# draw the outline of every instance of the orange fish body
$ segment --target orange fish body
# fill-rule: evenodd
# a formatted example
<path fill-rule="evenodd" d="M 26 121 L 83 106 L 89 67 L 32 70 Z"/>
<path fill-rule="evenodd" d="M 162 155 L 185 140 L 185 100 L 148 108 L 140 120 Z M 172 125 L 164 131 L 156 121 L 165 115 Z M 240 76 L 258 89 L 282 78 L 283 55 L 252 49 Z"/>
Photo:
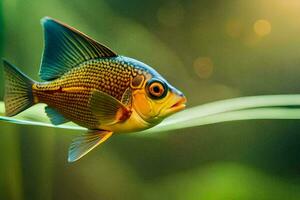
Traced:
<path fill-rule="evenodd" d="M 101 91 L 115 98 L 121 102 L 123 95 L 128 88 L 132 89 L 132 81 L 138 76 L 146 76 L 140 69 L 136 69 L 133 65 L 121 63 L 116 58 L 116 62 L 103 59 L 96 60 L 88 61 L 68 72 L 61 77 L 53 81 L 44 83 L 35 83 L 33 86 L 33 94 L 36 101 L 40 103 L 45 103 L 50 107 L 54 108 L 68 119 L 82 126 L 92 129 L 101 129 L 101 119 L 98 119 L 93 113 L 89 104 L 89 101 L 93 91 Z M 123 116 L 127 114 L 122 112 L 122 116 L 119 116 L 120 120 L 123 121 L 129 116 Z"/>
<path fill-rule="evenodd" d="M 169 84 L 165 79 L 149 66 L 134 59 L 118 55 L 111 50 L 73 28 L 50 18 L 44 18 L 42 22 L 45 33 L 45 47 L 41 66 L 40 77 L 47 82 L 37 82 L 32 80 L 6 61 L 4 61 L 4 69 L 6 77 L 5 102 L 7 116 L 13 116 L 37 103 L 43 103 L 47 104 L 45 111 L 53 124 L 58 125 L 71 121 L 89 129 L 88 133 L 75 139 L 72 143 L 69 150 L 69 162 L 76 161 L 108 138 L 114 133 L 125 133 L 147 129 L 159 123 L 166 117 L 184 108 L 186 100 L 182 93 Z"/>

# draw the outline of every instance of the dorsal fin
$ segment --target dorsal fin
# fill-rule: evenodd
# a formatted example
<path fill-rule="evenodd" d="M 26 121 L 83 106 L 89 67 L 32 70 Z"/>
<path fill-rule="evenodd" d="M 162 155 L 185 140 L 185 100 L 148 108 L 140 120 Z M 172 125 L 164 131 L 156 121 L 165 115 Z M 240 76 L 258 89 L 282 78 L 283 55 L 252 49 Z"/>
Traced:
<path fill-rule="evenodd" d="M 55 79 L 59 77 L 74 67 L 83 62 L 91 59 L 109 57 L 115 57 L 118 55 L 116 53 L 84 34 L 74 28 L 73 28 L 58 21 L 48 17 L 44 17 L 41 21 L 44 28 L 44 37 L 45 43 L 43 56 L 39 75 L 42 79 L 47 81 Z"/>

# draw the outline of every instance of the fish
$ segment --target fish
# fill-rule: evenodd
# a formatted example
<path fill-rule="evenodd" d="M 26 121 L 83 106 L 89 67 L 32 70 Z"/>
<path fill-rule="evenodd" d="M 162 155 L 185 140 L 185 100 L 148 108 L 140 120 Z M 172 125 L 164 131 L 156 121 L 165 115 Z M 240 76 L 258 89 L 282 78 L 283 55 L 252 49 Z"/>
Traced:
<path fill-rule="evenodd" d="M 44 49 L 40 66 L 39 76 L 44 82 L 39 82 L 32 79 L 19 70 L 16 66 L 3 59 L 3 65 L 5 80 L 5 86 L 4 99 L 6 116 L 14 116 L 34 105 L 40 103 L 46 104 L 45 111 L 52 124 L 57 125 L 72 122 L 88 129 L 86 133 L 73 139 L 68 151 L 68 162 L 77 161 L 97 146 L 105 141 L 114 134 L 136 132 L 150 128 L 158 124 L 167 117 L 186 108 L 187 99 L 184 94 L 172 85 L 150 66 L 133 58 L 119 55 L 109 48 L 74 28 L 64 23 L 49 17 L 45 17 L 40 20 L 44 31 Z"/>

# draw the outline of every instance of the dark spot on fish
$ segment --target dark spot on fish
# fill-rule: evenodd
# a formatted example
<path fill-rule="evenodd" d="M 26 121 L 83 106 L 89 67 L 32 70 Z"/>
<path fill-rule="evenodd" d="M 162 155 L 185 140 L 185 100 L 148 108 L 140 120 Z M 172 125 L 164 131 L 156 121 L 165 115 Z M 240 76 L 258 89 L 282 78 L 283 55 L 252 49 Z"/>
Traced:
<path fill-rule="evenodd" d="M 130 116 L 132 112 L 133 111 L 128 110 L 124 110 L 118 119 L 120 119 L 118 120 L 122 122 L 126 120 L 130 117 Z"/>
<path fill-rule="evenodd" d="M 142 83 L 144 80 L 144 76 L 142 75 L 139 75 L 135 76 L 132 80 L 132 87 L 135 88 L 139 87 Z"/>

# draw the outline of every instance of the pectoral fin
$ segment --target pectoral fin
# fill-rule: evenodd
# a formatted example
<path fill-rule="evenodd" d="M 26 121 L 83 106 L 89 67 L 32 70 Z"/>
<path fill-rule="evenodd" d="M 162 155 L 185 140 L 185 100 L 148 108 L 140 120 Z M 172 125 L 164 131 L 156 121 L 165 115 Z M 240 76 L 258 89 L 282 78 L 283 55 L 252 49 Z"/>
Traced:
<path fill-rule="evenodd" d="M 92 112 L 100 122 L 100 124 L 105 124 L 105 125 L 117 123 L 117 122 L 125 120 L 130 116 L 131 112 L 127 107 L 118 100 L 115 98 L 103 92 L 99 91 L 94 91 L 91 96 L 91 98 L 89 104 L 90 108 Z"/>
<path fill-rule="evenodd" d="M 111 131 L 101 130 L 95 130 L 78 137 L 73 140 L 71 144 L 69 149 L 68 162 L 73 162 L 78 160 L 89 152 L 97 146 L 109 138 L 112 134 L 112 132 Z"/>

